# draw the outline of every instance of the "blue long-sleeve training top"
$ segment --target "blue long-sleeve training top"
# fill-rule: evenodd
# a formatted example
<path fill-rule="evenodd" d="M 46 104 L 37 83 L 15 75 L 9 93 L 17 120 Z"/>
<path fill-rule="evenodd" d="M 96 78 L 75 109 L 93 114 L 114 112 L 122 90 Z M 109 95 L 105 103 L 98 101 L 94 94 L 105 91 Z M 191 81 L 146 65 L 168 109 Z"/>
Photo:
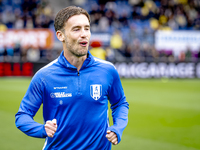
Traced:
<path fill-rule="evenodd" d="M 126 99 L 121 83 L 120 78 L 114 66 L 109 62 L 95 58 L 88 51 L 88 57 L 84 62 L 81 69 L 78 72 L 76 67 L 70 64 L 64 56 L 62 52 L 58 58 L 38 71 L 33 77 L 28 88 L 26 93 L 21 102 L 19 110 L 15 116 L 16 127 L 29 136 L 41 138 L 46 138 L 43 150 L 64 150 L 68 149 L 72 150 L 83 150 L 87 149 L 98 150 L 111 150 L 111 144 L 106 137 L 106 131 L 110 130 L 116 133 L 120 143 L 123 130 L 127 126 L 129 105 Z M 33 118 L 40 107 L 43 103 L 43 114 L 44 122 L 55 119 L 57 120 L 57 130 L 55 133 L 53 138 L 48 137 L 43 124 L 35 122 Z M 109 127 L 108 120 L 108 99 L 110 102 L 112 111 L 113 125 Z"/>

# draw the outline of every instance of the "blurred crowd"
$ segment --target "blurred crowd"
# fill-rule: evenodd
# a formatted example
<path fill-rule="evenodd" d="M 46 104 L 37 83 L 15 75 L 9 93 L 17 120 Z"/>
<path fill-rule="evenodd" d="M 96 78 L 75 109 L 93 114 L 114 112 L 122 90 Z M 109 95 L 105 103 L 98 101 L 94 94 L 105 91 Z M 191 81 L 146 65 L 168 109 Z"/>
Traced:
<path fill-rule="evenodd" d="M 200 50 L 195 52 L 191 51 L 189 48 L 185 50 L 178 56 L 174 56 L 173 52 L 168 50 L 157 51 L 154 46 L 155 41 L 154 35 L 157 30 L 200 30 L 200 1 L 198 0 L 132 0 L 127 0 L 122 1 L 118 0 L 108 1 L 101 0 L 97 1 L 89 0 L 89 5 L 84 5 L 90 13 L 92 22 L 91 23 L 91 28 L 92 32 L 106 32 L 111 34 L 111 41 L 109 47 L 104 48 L 108 51 L 107 55 L 107 59 L 110 60 L 114 59 L 118 61 L 130 60 L 135 61 L 166 61 L 170 62 L 183 61 L 197 61 L 200 57 Z M 112 56 L 115 54 L 115 57 Z"/>
<path fill-rule="evenodd" d="M 195 52 L 191 51 L 189 48 L 181 53 L 178 57 L 174 55 L 172 51 L 158 51 L 154 46 L 155 40 L 154 35 L 157 30 L 200 30 L 200 0 L 111 0 L 107 1 L 103 0 L 77 0 L 73 1 L 70 1 L 72 5 L 79 5 L 87 10 L 91 17 L 91 33 L 108 33 L 112 36 L 109 44 L 102 43 L 100 41 L 91 41 L 90 49 L 97 48 L 97 45 L 101 46 L 101 55 L 104 55 L 104 59 L 111 61 L 134 61 L 138 62 L 145 61 L 164 61 L 168 62 L 185 61 L 196 61 L 200 60 L 200 50 Z M 6 29 L 43 28 L 48 28 L 53 29 L 53 22 L 55 13 L 50 5 L 48 0 L 0 0 L 0 31 L 5 31 Z M 60 50 L 54 49 L 50 50 L 29 48 L 24 50 L 19 44 L 13 47 L 0 47 L 0 60 L 8 60 L 15 56 L 17 58 L 22 61 L 32 61 L 45 60 L 50 61 L 53 59 L 59 54 Z M 94 45 L 92 42 L 100 42 L 100 44 Z M 105 51 L 102 54 L 102 49 Z M 97 51 L 100 50 L 98 47 Z"/>
<path fill-rule="evenodd" d="M 53 29 L 54 18 L 54 14 L 53 10 L 50 6 L 48 0 L 0 0 L 0 33 L 1 31 L 5 31 L 8 29 L 27 29 L 42 28 L 46 28 Z M 22 62 L 30 61 L 34 62 L 39 61 L 50 61 L 54 59 L 58 56 L 60 51 L 53 49 L 48 50 L 40 48 L 26 47 L 27 48 L 22 47 L 19 43 L 14 43 L 16 44 L 4 46 L 3 48 L 0 44 L 0 61 L 24 61 Z"/>
<path fill-rule="evenodd" d="M 53 11 L 49 4 L 48 0 L 0 0 L 0 18 L 1 30 L 3 30 L 3 28 L 12 28 L 16 29 L 33 28 L 50 28 L 51 25 L 53 25 Z"/>

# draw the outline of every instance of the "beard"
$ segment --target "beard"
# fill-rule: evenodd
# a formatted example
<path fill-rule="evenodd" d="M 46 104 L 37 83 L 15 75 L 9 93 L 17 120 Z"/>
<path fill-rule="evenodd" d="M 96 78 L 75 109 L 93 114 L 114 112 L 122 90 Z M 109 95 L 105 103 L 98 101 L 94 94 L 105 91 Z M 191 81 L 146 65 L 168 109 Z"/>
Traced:
<path fill-rule="evenodd" d="M 72 49 L 71 48 L 70 52 L 77 57 L 81 57 L 87 55 L 87 51 L 80 51 Z"/>
<path fill-rule="evenodd" d="M 72 54 L 77 57 L 81 57 L 87 55 L 88 51 L 88 46 L 84 47 L 82 47 L 77 43 L 79 42 L 73 42 L 73 43 L 68 41 L 66 37 L 65 40 L 65 45 L 68 51 Z"/>

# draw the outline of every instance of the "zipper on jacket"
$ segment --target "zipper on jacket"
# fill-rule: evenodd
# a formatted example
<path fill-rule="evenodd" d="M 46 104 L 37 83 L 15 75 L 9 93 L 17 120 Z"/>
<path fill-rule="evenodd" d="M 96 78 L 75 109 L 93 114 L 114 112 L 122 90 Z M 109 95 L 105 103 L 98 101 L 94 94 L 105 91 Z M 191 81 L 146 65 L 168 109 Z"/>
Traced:
<path fill-rule="evenodd" d="M 81 88 L 80 83 L 81 85 L 80 79 L 80 75 L 79 71 L 77 72 L 78 78 L 78 95 L 80 95 L 80 90 Z"/>

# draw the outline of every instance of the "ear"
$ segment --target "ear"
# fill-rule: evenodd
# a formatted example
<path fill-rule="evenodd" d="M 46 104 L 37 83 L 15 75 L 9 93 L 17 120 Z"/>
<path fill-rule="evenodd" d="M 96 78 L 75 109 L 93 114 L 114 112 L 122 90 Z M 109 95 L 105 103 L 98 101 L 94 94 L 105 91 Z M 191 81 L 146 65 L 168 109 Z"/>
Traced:
<path fill-rule="evenodd" d="M 56 33 L 56 35 L 59 40 L 59 41 L 64 42 L 65 38 L 64 33 L 61 31 L 59 29 Z"/>

